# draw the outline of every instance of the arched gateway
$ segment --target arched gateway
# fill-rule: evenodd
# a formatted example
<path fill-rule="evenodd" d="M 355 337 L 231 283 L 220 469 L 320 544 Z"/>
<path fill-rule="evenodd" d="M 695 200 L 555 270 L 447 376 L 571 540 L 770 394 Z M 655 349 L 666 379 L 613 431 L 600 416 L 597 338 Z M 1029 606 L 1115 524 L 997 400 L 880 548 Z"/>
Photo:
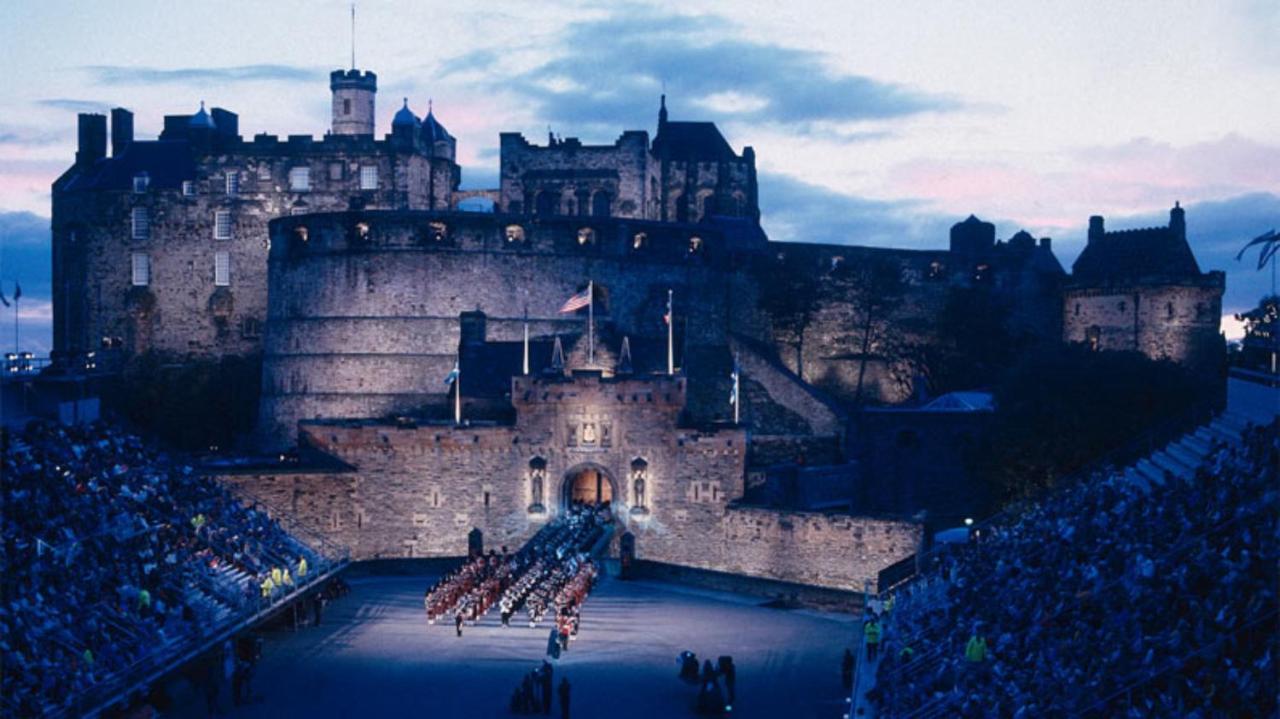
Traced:
<path fill-rule="evenodd" d="M 585 463 L 574 466 L 564 474 L 560 493 L 562 506 L 566 507 L 575 502 L 591 504 L 613 503 L 618 496 L 618 487 L 611 474 L 602 467 L 593 463 Z"/>

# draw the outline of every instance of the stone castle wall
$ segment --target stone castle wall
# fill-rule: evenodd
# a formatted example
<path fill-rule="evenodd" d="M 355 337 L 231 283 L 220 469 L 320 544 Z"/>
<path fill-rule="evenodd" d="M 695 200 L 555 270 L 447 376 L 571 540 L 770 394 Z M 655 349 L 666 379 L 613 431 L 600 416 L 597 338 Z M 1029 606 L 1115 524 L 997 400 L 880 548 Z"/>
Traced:
<path fill-rule="evenodd" d="M 617 381 L 582 375 L 570 380 L 516 379 L 512 387 L 519 420 L 512 426 L 399 426 L 369 422 L 303 423 L 304 442 L 354 467 L 354 471 L 298 472 L 264 470 L 223 474 L 220 478 L 248 498 L 255 499 L 350 547 L 356 559 L 465 555 L 468 531 L 479 527 L 488 547 L 518 547 L 563 507 L 564 483 L 584 466 L 603 472 L 610 484 L 619 521 L 636 537 L 637 557 L 660 562 L 845 589 L 860 589 L 878 570 L 916 551 L 919 528 L 897 521 L 750 508 L 732 504 L 743 492 L 747 437 L 743 429 L 691 430 L 676 425 L 687 387 L 683 377 Z"/>
<path fill-rule="evenodd" d="M 685 346 L 724 346 L 730 329 L 761 334 L 752 287 L 729 270 L 736 250 L 713 228 L 609 219 L 559 218 L 533 221 L 527 217 L 469 213 L 355 212 L 282 218 L 272 225 L 271 296 L 265 344 L 262 415 L 264 436 L 286 441 L 300 419 L 379 417 L 443 399 L 449 388 L 441 382 L 457 358 L 461 313 L 479 310 L 486 314 L 486 338 L 491 341 L 519 341 L 522 336 L 526 311 L 534 338 L 585 332 L 585 316 L 557 312 L 564 301 L 594 280 L 601 296 L 595 310 L 596 323 L 618 334 L 665 343 L 664 315 L 668 288 L 675 290 L 676 316 Z M 592 241 L 579 244 L 580 231 L 592 232 Z"/>
<path fill-rule="evenodd" d="M 261 349 L 261 327 L 267 316 L 268 221 L 295 213 L 347 210 L 354 201 L 368 207 L 405 208 L 446 208 L 459 177 L 456 163 L 392 148 L 390 141 L 376 142 L 371 138 L 328 137 L 321 143 L 304 136 L 281 142 L 270 136 L 260 136 L 253 142 L 234 141 L 228 146 L 193 154 L 192 195 L 185 194 L 180 183 L 154 183 L 141 193 L 126 189 L 61 191 L 56 184 L 53 196 L 53 227 L 56 349 L 97 349 L 105 338 L 119 339 L 131 354 L 155 350 L 181 355 L 208 356 L 251 354 Z M 146 287 L 132 286 L 131 261 L 136 252 L 149 257 L 150 281 Z M 132 209 L 146 208 L 151 226 L 148 239 L 132 239 Z M 229 253 L 230 285 L 215 287 L 214 265 L 217 252 Z M 215 218 L 219 211 L 230 212 L 231 239 L 215 239 Z M 309 167 L 310 190 L 296 191 L 290 187 L 290 171 Z M 359 189 L 362 167 L 377 167 L 377 189 Z M 229 194 L 226 176 L 236 172 L 239 190 Z M 188 152 L 181 147 L 170 147 L 165 152 Z"/>
<path fill-rule="evenodd" d="M 1214 371 L 1219 363 L 1222 284 L 1221 273 L 1210 273 L 1203 282 L 1187 281 L 1179 283 L 1092 287 L 1069 286 L 1063 293 L 1063 337 L 1066 342 L 1086 344 L 1099 350 L 1138 351 L 1154 359 L 1167 359 L 1198 369 Z"/>

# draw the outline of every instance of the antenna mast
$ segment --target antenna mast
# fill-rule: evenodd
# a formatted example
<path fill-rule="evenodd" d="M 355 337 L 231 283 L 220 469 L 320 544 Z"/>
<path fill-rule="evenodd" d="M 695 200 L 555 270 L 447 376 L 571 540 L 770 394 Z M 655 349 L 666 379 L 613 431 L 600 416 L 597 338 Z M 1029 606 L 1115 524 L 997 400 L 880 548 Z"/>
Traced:
<path fill-rule="evenodd" d="M 355 52 L 355 4 L 353 1 L 350 6 L 351 14 L 351 68 L 352 70 L 356 69 Z"/>

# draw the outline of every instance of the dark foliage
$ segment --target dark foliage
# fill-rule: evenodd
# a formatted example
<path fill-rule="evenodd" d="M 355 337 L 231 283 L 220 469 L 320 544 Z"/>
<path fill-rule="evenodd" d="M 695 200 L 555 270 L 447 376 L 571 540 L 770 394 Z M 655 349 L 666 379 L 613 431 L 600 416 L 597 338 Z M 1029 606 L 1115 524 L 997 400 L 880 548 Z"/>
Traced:
<path fill-rule="evenodd" d="M 104 398 L 109 408 L 134 425 L 156 435 L 173 446 L 190 451 L 230 447 L 254 426 L 261 383 L 261 357 L 255 356 L 176 362 L 158 353 L 148 353 L 129 361 L 117 382 L 104 390 Z"/>
<path fill-rule="evenodd" d="M 1169 361 L 1154 361 L 1137 352 L 1091 352 L 1081 346 L 1060 346 L 1032 352 L 1012 367 L 994 389 L 997 409 L 993 424 L 989 476 L 997 493 L 1007 499 L 1027 497 L 1053 485 L 1057 480 L 1097 460 L 1143 450 L 1133 445 L 1160 436 L 1159 428 L 1183 420 L 1204 402 L 1204 387 L 1180 367 Z"/>

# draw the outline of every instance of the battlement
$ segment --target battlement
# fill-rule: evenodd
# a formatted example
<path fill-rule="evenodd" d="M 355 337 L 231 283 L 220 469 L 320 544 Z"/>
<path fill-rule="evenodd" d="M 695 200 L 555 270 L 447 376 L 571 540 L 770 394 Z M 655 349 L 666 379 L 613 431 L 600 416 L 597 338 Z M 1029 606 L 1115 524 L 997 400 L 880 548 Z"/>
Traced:
<path fill-rule="evenodd" d="M 645 406 L 662 410 L 679 412 L 685 407 L 687 379 L 678 375 L 618 376 L 606 376 L 599 371 L 580 370 L 569 376 L 515 376 L 512 380 L 512 402 L 519 409 L 529 409 L 539 405 L 589 404 L 595 407 L 616 407 Z"/>
<path fill-rule="evenodd" d="M 377 77 L 373 71 L 362 71 L 355 69 L 348 70 L 335 70 L 330 73 L 330 84 L 331 90 L 354 88 L 376 91 Z"/>
<path fill-rule="evenodd" d="M 561 139 L 551 137 L 546 145 L 539 145 L 531 142 L 520 132 L 500 132 L 500 145 L 506 148 L 536 151 L 566 151 L 575 152 L 579 151 L 592 152 L 613 151 L 638 146 L 647 150 L 649 141 L 648 132 L 641 130 L 629 130 L 622 133 L 614 143 L 607 145 L 584 145 L 578 137 L 572 137 Z"/>

